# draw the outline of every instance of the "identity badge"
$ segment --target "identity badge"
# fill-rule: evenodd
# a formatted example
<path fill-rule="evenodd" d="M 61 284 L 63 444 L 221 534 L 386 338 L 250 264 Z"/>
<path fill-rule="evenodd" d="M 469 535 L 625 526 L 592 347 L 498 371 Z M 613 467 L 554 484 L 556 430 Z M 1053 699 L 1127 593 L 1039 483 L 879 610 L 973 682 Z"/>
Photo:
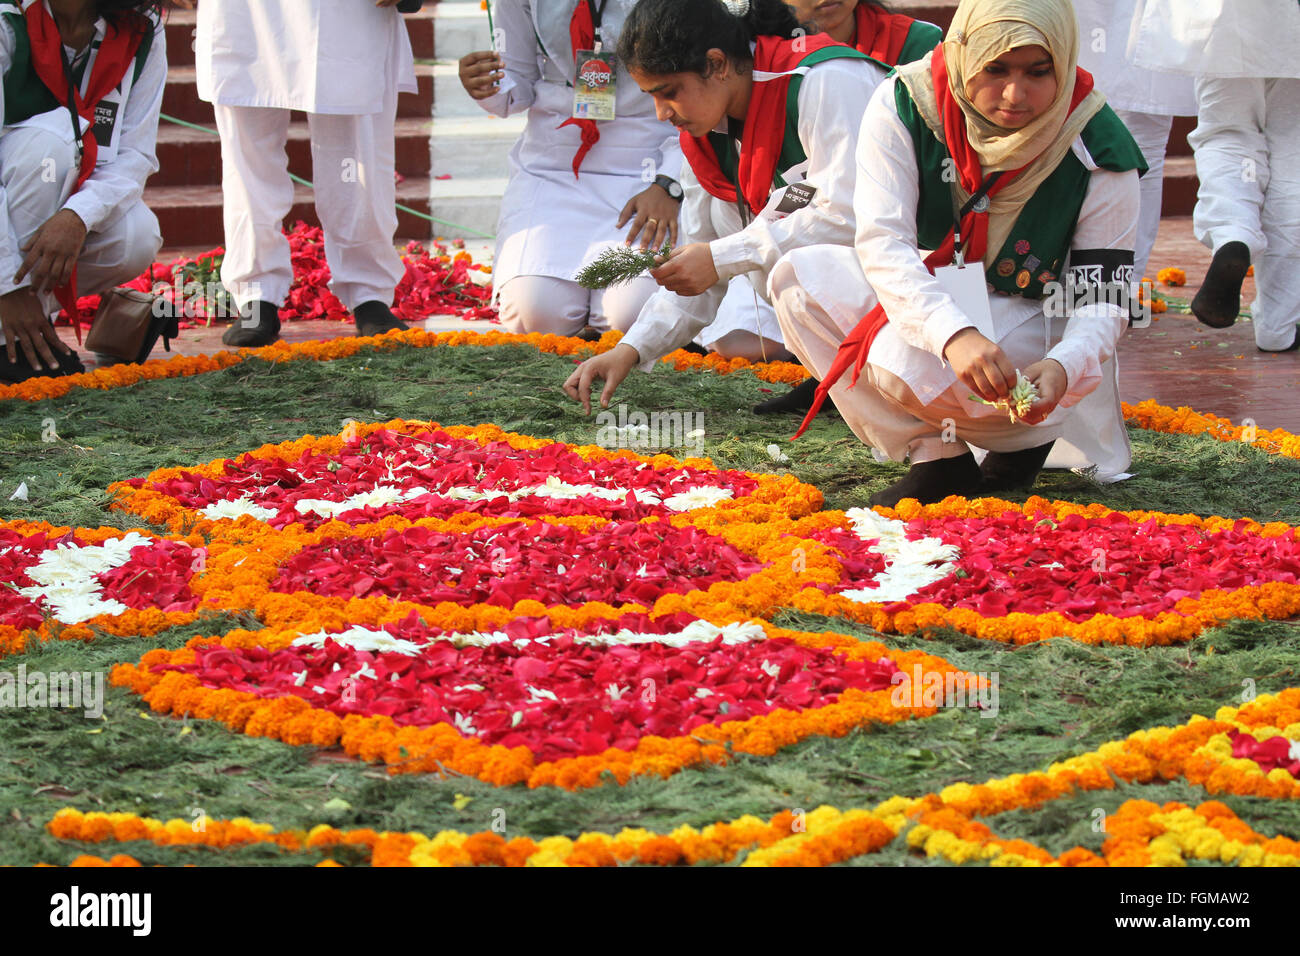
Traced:
<path fill-rule="evenodd" d="M 602 121 L 615 120 L 615 107 L 617 74 L 616 57 L 612 52 L 584 50 L 577 55 L 572 118 Z"/>

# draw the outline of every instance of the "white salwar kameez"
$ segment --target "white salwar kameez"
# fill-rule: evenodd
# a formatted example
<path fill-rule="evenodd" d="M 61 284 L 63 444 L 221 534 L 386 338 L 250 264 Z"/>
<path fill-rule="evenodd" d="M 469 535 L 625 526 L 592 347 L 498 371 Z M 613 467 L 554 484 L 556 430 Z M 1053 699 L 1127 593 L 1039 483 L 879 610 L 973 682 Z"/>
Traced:
<path fill-rule="evenodd" d="M 1200 187 L 1192 225 L 1198 240 L 1216 252 L 1227 242 L 1241 241 L 1250 249 L 1258 295 L 1251 307 L 1257 347 L 1271 351 L 1285 350 L 1296 341 L 1296 323 L 1300 316 L 1300 4 L 1290 0 L 1144 0 L 1131 42 L 1135 62 L 1145 67 L 1197 77 L 1198 126 L 1188 138 L 1194 150 Z"/>
<path fill-rule="evenodd" d="M 912 138 L 896 111 L 892 77 L 884 82 L 866 110 L 856 152 L 857 188 L 854 199 L 857 230 L 854 248 L 822 246 L 791 251 L 773 270 L 769 287 L 788 347 L 816 377 L 824 377 L 842 341 L 879 300 L 890 320 L 875 339 L 857 385 L 850 389 L 851 371 L 832 387 L 829 394 L 854 433 L 886 458 L 915 463 L 965 455 L 969 445 L 1000 452 L 1017 451 L 1056 441 L 1048 467 L 1095 467 L 1100 481 L 1124 474 L 1131 457 L 1118 394 L 1114 352 L 1127 323 L 1127 310 L 1110 304 L 1085 305 L 1068 318 L 1047 318 L 1043 302 L 1000 294 L 990 294 L 994 339 L 1014 366 L 1022 370 L 1046 357 L 1057 360 L 1066 371 L 1068 387 L 1058 407 L 1038 426 L 1010 422 L 1006 413 L 976 402 L 942 357 L 942 349 L 956 332 L 973 324 L 925 267 L 918 246 L 916 217 L 920 181 Z M 1098 169 L 1079 139 L 1073 152 L 1092 172 L 1071 248 L 1131 250 L 1136 231 L 1138 184 L 1136 171 L 1117 173 Z"/>
<path fill-rule="evenodd" d="M 1078 65 L 1092 74 L 1097 86 L 1133 136 L 1149 167 L 1141 179 L 1141 207 L 1135 253 L 1135 278 L 1142 279 L 1157 236 L 1161 213 L 1165 156 L 1174 116 L 1196 116 L 1196 102 L 1192 78 L 1137 67 L 1128 53 L 1128 41 L 1139 14 L 1139 0 L 1074 0 L 1080 38 Z"/>
<path fill-rule="evenodd" d="M 756 340 L 759 336 L 773 342 L 780 342 L 780 328 L 774 311 L 766 298 L 766 290 L 760 292 L 750 278 L 750 274 L 743 273 L 730 279 L 725 296 L 719 306 L 715 318 L 694 340 L 703 347 L 713 350 L 735 333 L 741 333 Z M 708 215 L 709 226 L 704 236 L 724 236 L 738 232 L 744 227 L 740 212 L 735 203 L 727 202 L 710 196 L 711 201 L 702 209 L 694 210 Z M 688 217 L 683 215 L 683 244 L 698 241 L 695 237 L 701 231 L 693 224 L 688 224 Z M 688 178 L 694 183 L 694 176 Z"/>
<path fill-rule="evenodd" d="M 628 327 L 656 287 L 652 279 L 642 277 L 602 293 L 585 290 L 572 280 L 576 272 L 612 245 L 622 245 L 631 226 L 616 227 L 620 212 L 630 199 L 647 188 L 658 174 L 679 180 L 682 162 L 677 130 L 657 118 L 652 98 L 641 92 L 621 63 L 616 74 L 615 120 L 598 122 L 600 139 L 585 156 L 576 178 L 571 164 L 581 143 L 581 129 L 575 124 L 559 128 L 572 114 L 574 59 L 569 29 L 574 0 L 498 0 L 492 7 L 505 73 L 497 93 L 476 103 L 486 111 L 501 118 L 527 109 L 527 125 L 510 153 L 510 179 L 502 199 L 493 272 L 504 321 L 513 331 L 578 332 L 586 322 L 599 329 Z M 600 31 L 605 51 L 614 49 L 633 0 L 606 0 Z M 544 277 L 555 281 L 540 282 L 524 277 Z M 518 294 L 510 287 L 520 277 Z"/>
<path fill-rule="evenodd" d="M 50 217 L 63 208 L 76 212 L 88 229 L 77 263 L 77 295 L 97 294 L 140 275 L 152 262 L 162 242 L 156 217 L 143 202 L 144 183 L 158 167 L 155 151 L 159 114 L 166 77 L 165 33 L 159 23 L 140 77 L 130 85 L 124 104 L 119 107 L 120 123 L 116 151 L 100 145 L 99 162 L 79 191 L 71 193 L 78 173 L 75 141 L 69 114 L 65 106 L 20 124 L 7 125 L 0 96 L 0 246 L 0 296 L 31 284 L 29 276 L 18 283 L 12 281 L 24 258 L 21 249 Z M 0 75 L 9 73 L 16 40 L 8 20 L 0 20 Z M 42 302 L 51 315 L 60 308 L 48 291 Z M 88 84 L 97 50 L 92 50 L 84 76 Z M 97 20 L 95 40 L 102 40 L 106 25 L 103 19 Z M 64 46 L 70 61 L 79 52 Z"/>
<path fill-rule="evenodd" d="M 867 60 L 829 59 L 809 69 L 798 92 L 798 134 L 808 161 L 803 181 L 817 190 L 808 205 L 774 222 L 757 216 L 743 229 L 720 235 L 713 214 L 715 200 L 687 172 L 683 218 L 694 232 L 694 241 L 708 241 L 720 282 L 697 296 L 683 296 L 661 289 L 648 302 L 624 342 L 638 350 L 641 370 L 650 371 L 659 357 L 687 343 L 713 322 L 735 276 L 746 275 L 763 300 L 767 298 L 767 277 L 780 258 L 793 249 L 826 243 L 849 247 L 854 239 L 854 155 L 864 106 L 886 74 Z"/>
<path fill-rule="evenodd" d="M 204 0 L 197 7 L 196 74 L 199 97 L 213 103 L 222 142 L 225 248 L 222 280 L 241 309 L 256 299 L 282 304 L 293 281 L 289 247 L 280 229 L 294 199 L 285 150 L 291 109 L 307 112 L 311 136 L 316 210 L 322 222 L 332 290 L 350 309 L 368 300 L 389 304 L 404 270 L 392 242 L 397 223 L 394 173 L 396 94 L 417 91 L 408 33 L 397 10 L 364 2 L 323 4 L 306 0 L 283 0 L 274 4 L 250 0 Z"/>

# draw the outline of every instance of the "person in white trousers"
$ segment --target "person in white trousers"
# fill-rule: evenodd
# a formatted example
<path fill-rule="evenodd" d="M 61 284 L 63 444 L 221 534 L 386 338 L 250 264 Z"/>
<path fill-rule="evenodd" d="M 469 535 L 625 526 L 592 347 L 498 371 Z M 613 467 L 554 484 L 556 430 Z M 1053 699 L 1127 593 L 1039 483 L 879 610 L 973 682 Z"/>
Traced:
<path fill-rule="evenodd" d="M 1193 222 L 1196 237 L 1215 254 L 1191 310 L 1203 324 L 1216 328 L 1232 326 L 1240 310 L 1242 281 L 1253 262 L 1257 295 L 1252 307 L 1255 341 L 1261 352 L 1284 352 L 1300 347 L 1296 324 L 1300 317 L 1300 4 L 1292 0 L 1145 0 L 1134 30 L 1135 59 L 1138 65 L 1197 77 L 1198 125 L 1188 139 L 1195 152 L 1200 187 Z"/>
<path fill-rule="evenodd" d="M 615 118 L 585 121 L 599 136 L 582 155 L 583 129 L 574 119 L 575 31 L 594 46 L 597 32 L 604 52 L 614 49 L 634 0 L 495 0 L 492 5 L 497 49 L 472 52 L 459 61 L 462 86 L 485 112 L 502 118 L 527 110 L 527 124 L 510 153 L 510 178 L 501 202 L 493 273 L 502 321 L 511 332 L 569 335 L 629 329 L 657 285 L 645 275 L 606 289 L 589 290 L 575 282 L 575 274 L 613 244 L 635 243 L 642 249 L 678 242 L 682 156 L 675 131 L 657 120 L 652 100 L 638 89 L 621 63 L 613 70 Z M 573 29 L 577 17 L 586 22 L 581 31 Z"/>
<path fill-rule="evenodd" d="M 323 226 L 332 290 L 353 313 L 359 336 L 407 328 L 390 310 L 393 293 L 405 270 L 392 242 L 396 228 L 394 147 L 397 94 L 417 91 L 409 39 L 395 0 L 277 0 L 202 0 L 197 4 L 196 67 L 198 96 L 213 104 L 222 143 L 225 253 L 221 279 L 243 315 L 222 337 L 229 346 L 267 345 L 279 336 L 278 311 L 293 282 L 290 250 L 281 226 L 293 203 L 294 186 L 288 175 L 285 149 L 291 110 L 306 111 L 310 128 L 316 209 Z"/>
<path fill-rule="evenodd" d="M 1197 108 L 1193 81 L 1190 77 L 1152 71 L 1135 65 L 1128 51 L 1130 33 L 1140 4 L 1137 0 L 1072 0 L 1079 23 L 1079 66 L 1089 71 L 1112 108 L 1128 128 L 1142 152 L 1149 170 L 1140 179 L 1141 200 L 1134 266 L 1135 281 L 1142 280 L 1157 236 L 1161 215 L 1165 158 L 1174 116 L 1196 116 Z"/>
<path fill-rule="evenodd" d="M 51 290 L 70 281 L 75 264 L 75 296 L 95 295 L 140 275 L 152 262 L 162 242 L 156 217 L 142 201 L 145 181 L 158 167 L 155 151 L 158 120 L 166 74 L 165 40 L 161 22 L 147 2 L 121 12 L 148 17 L 139 27 L 149 33 L 147 50 L 143 40 L 119 87 L 103 99 L 116 101 L 118 119 L 112 136 L 99 131 L 95 167 L 78 190 L 78 147 L 66 105 L 29 115 L 49 93 L 36 74 L 15 71 L 15 51 L 31 51 L 35 42 L 26 26 L 34 3 L 46 4 L 66 53 L 83 71 L 83 95 L 95 75 L 100 50 L 110 26 L 87 0 L 0 2 L 0 73 L 4 78 L 4 96 L 0 98 L 0 298 L 0 321 L 5 349 L 0 350 L 0 380 L 14 382 L 35 375 L 59 375 L 85 371 L 78 355 L 59 340 L 49 319 L 60 308 Z M 9 103 L 24 107 L 21 115 L 4 113 Z"/>

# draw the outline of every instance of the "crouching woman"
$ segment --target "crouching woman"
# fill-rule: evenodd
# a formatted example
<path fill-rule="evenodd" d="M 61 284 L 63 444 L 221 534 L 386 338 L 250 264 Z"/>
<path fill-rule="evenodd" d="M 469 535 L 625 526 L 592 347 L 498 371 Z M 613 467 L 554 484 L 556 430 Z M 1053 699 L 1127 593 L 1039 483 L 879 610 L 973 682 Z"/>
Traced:
<path fill-rule="evenodd" d="M 912 462 L 906 477 L 871 498 L 873 504 L 892 506 L 907 496 L 929 503 L 953 494 L 991 493 L 1030 486 L 1056 445 L 1053 464 L 1095 467 L 1099 478 L 1115 477 L 1129 465 L 1130 451 L 1117 392 L 1114 351 L 1128 318 L 1126 295 L 1131 286 L 1142 155 L 1128 132 L 1077 65 L 1077 27 L 1069 0 L 962 0 L 943 45 L 882 84 L 868 107 L 858 139 L 855 249 L 819 247 L 793 251 L 774 268 L 769 286 L 787 345 L 823 381 L 817 405 L 828 392 L 855 433 L 884 457 Z M 1037 400 L 1014 416 L 1004 406 L 1022 376 L 1037 388 Z M 990 451 L 978 465 L 970 445 Z"/>
<path fill-rule="evenodd" d="M 649 274 L 663 287 L 649 298 L 628 335 L 611 351 L 584 362 L 563 385 L 566 393 L 589 409 L 592 381 L 605 381 L 600 400 L 604 406 L 634 367 L 649 371 L 660 357 L 685 344 L 713 322 L 735 276 L 750 275 L 754 297 L 766 288 L 767 274 L 785 251 L 810 243 L 837 243 L 846 248 L 852 238 L 853 154 L 863 109 L 889 67 L 825 36 L 808 36 L 783 2 L 772 0 L 639 0 L 624 26 L 618 50 L 635 82 L 653 98 L 659 118 L 677 126 L 689 168 L 684 177 L 683 232 L 693 238 Z M 725 220 L 734 231 L 719 236 L 712 213 L 714 200 L 734 206 L 737 214 Z"/>
<path fill-rule="evenodd" d="M 102 293 L 141 274 L 152 262 L 162 242 L 156 218 L 142 200 L 146 178 L 158 169 L 154 148 L 166 72 L 165 41 L 157 2 L 113 0 L 0 0 L 0 127 L 0 322 L 5 346 L 0 352 L 0 381 L 15 382 L 36 375 L 71 374 L 85 370 L 76 354 L 59 340 L 50 321 L 60 306 L 73 306 L 77 297 Z"/>

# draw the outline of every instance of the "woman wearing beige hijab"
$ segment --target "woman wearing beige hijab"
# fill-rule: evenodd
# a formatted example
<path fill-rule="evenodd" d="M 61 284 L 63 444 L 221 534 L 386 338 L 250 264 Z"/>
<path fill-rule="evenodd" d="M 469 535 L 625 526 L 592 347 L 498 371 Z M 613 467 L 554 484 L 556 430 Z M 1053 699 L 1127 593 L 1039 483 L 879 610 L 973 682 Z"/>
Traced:
<path fill-rule="evenodd" d="M 1069 0 L 962 0 L 942 46 L 881 84 L 865 113 L 856 156 L 856 248 L 814 247 L 791 252 L 775 267 L 769 284 L 787 346 L 819 377 L 853 431 L 882 458 L 912 461 L 907 476 L 872 497 L 872 504 L 893 505 L 905 497 L 934 502 L 952 494 L 983 494 L 1030 486 L 1051 451 L 1056 466 L 1087 467 L 1102 480 L 1119 478 L 1131 461 L 1118 395 L 1113 353 L 1128 318 L 1142 153 L 1077 64 L 1077 25 Z M 1020 377 L 1034 384 L 1038 399 L 1012 416 L 1004 405 Z M 970 446 L 991 452 L 978 465 Z"/>

